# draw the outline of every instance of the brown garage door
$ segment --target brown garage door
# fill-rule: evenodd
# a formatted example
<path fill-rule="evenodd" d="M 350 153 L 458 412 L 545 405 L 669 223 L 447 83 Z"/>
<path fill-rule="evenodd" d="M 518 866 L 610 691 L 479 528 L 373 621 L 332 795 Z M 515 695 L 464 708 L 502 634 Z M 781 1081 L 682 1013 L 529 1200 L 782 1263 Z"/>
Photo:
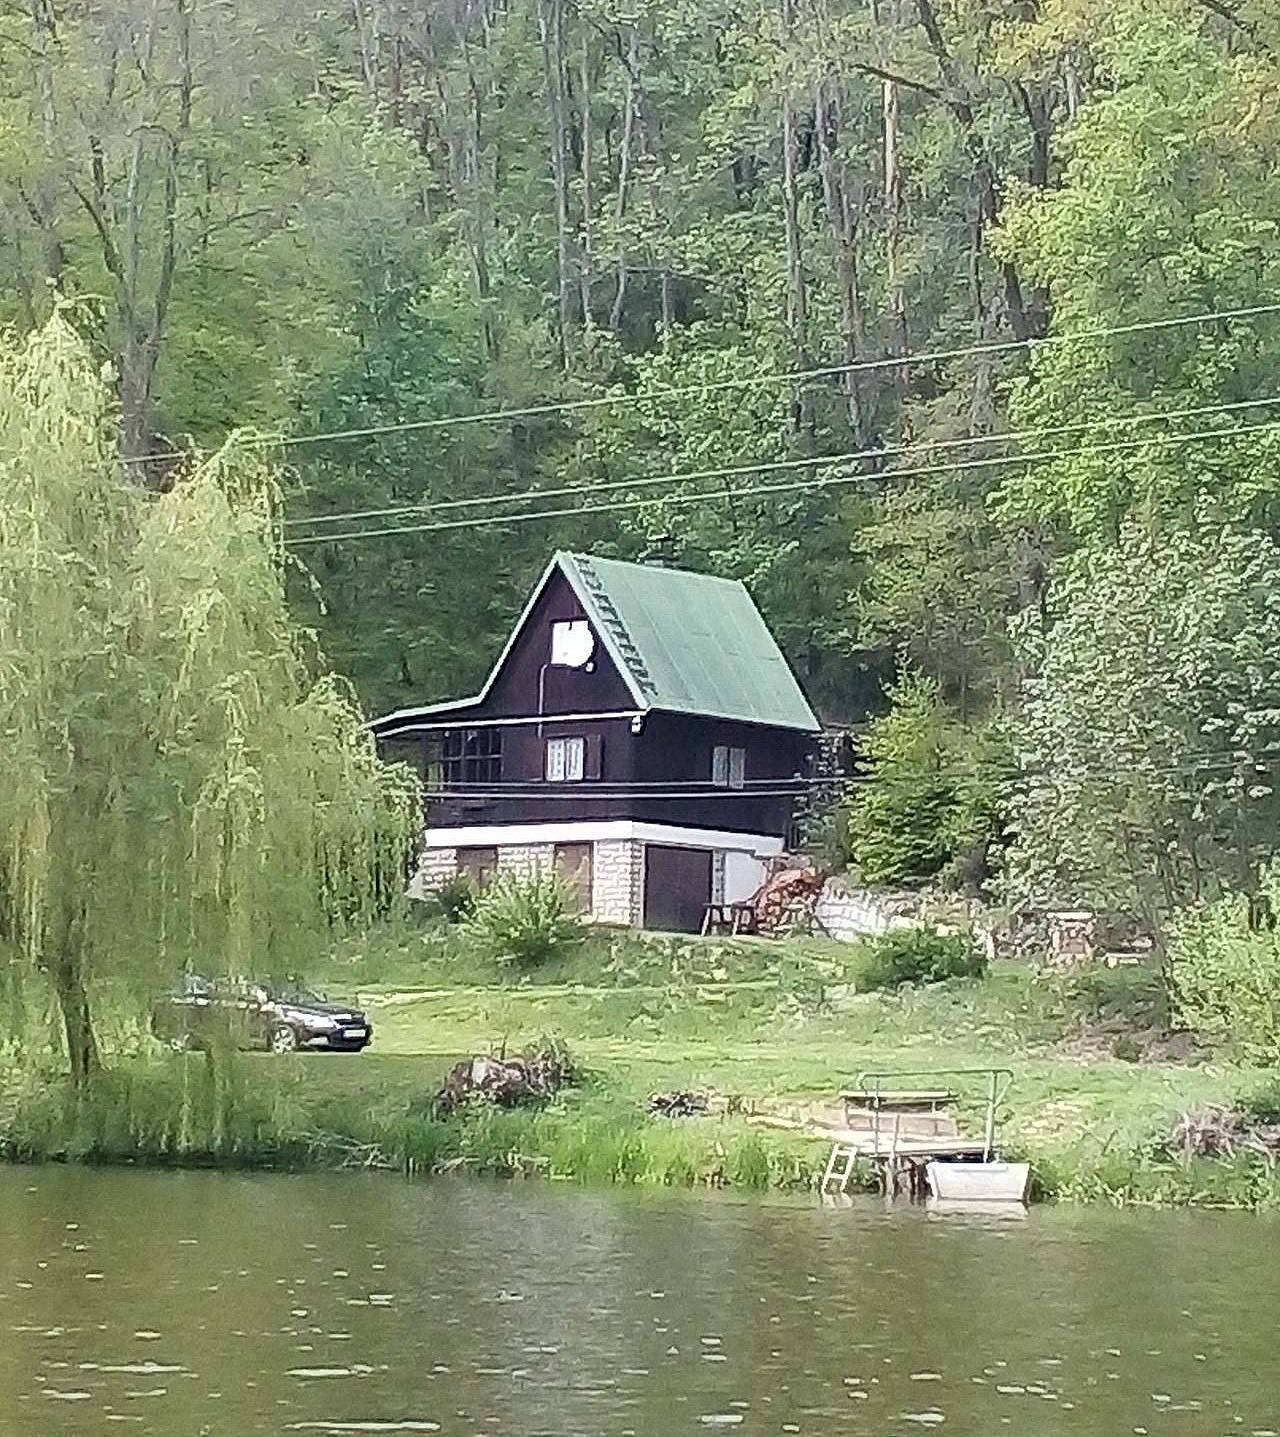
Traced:
<path fill-rule="evenodd" d="M 710 851 L 661 845 L 645 845 L 644 928 L 661 931 L 696 932 L 700 930 L 706 904 L 710 901 L 712 870 L 712 855 Z"/>
<path fill-rule="evenodd" d="M 555 869 L 557 875 L 566 888 L 575 912 L 589 915 L 592 910 L 592 845 L 588 843 L 561 843 L 555 845 L 554 853 Z"/>

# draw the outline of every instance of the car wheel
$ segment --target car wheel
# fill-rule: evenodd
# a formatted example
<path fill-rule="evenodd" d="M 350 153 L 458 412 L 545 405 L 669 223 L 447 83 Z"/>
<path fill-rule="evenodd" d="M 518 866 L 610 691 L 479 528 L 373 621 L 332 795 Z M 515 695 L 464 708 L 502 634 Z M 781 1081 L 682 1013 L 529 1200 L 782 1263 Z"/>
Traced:
<path fill-rule="evenodd" d="M 296 1030 L 286 1024 L 282 1024 L 273 1029 L 270 1046 L 272 1051 L 279 1053 L 295 1052 L 299 1045 L 299 1039 Z"/>

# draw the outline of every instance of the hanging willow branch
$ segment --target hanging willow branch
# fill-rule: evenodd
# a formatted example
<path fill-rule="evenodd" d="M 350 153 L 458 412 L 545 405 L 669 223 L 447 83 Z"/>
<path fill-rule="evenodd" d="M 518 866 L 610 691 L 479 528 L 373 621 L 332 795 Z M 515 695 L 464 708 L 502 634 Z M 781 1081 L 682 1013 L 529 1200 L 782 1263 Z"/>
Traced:
<path fill-rule="evenodd" d="M 0 351 L 0 786 L 0 984 L 43 976 L 57 995 L 72 1076 L 84 1082 L 99 1060 L 94 1007 L 107 996 L 142 1013 L 157 989 L 183 970 L 301 972 L 334 925 L 365 921 L 398 885 L 417 819 L 416 781 L 378 760 L 351 690 L 333 676 L 314 677 L 312 636 L 293 623 L 285 599 L 277 481 L 260 451 L 234 439 L 165 495 L 149 496 L 126 481 L 117 462 L 107 379 L 61 312 L 26 342 Z"/>

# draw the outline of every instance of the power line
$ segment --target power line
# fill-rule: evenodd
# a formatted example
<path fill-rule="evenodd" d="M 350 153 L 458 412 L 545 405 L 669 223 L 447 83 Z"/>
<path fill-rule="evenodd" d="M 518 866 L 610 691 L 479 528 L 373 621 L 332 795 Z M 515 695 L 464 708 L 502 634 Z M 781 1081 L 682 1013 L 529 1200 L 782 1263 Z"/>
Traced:
<path fill-rule="evenodd" d="M 783 383 L 800 383 L 819 378 L 1006 353 L 1028 348 L 1143 333 L 1280 312 L 1280 302 L 1074 331 L 1058 335 L 995 342 L 974 346 L 921 352 L 794 371 L 771 372 L 739 378 L 668 387 L 643 393 L 626 391 L 514 408 L 485 410 L 463 415 L 332 430 L 293 436 L 245 435 L 239 441 L 249 446 L 279 448 L 483 424 L 624 405 L 635 405 Z M 188 456 L 187 451 L 176 448 L 123 458 L 127 465 Z"/>
<path fill-rule="evenodd" d="M 637 509 L 656 502 L 677 506 L 704 501 L 722 502 L 745 497 L 825 489 L 869 480 L 862 472 L 747 487 L 731 490 L 705 490 L 690 494 L 663 495 L 658 499 L 636 499 L 492 516 L 475 517 L 377 529 L 352 530 L 334 535 L 307 535 L 284 541 L 289 548 L 379 537 L 486 527 Z M 887 470 L 877 477 L 883 479 L 912 478 L 1068 458 L 1124 452 L 1144 448 L 1236 437 L 1280 427 L 1280 419 L 1253 424 L 1111 442 L 1105 444 L 963 460 L 943 465 Z"/>
<path fill-rule="evenodd" d="M 285 526 L 314 526 L 376 518 L 403 516 L 581 494 L 591 495 L 685 481 L 735 477 L 887 457 L 922 450 L 951 450 L 964 447 L 1076 433 L 1109 426 L 1132 426 L 1280 404 L 1280 394 L 1264 398 L 1213 404 L 1057 425 L 1036 427 L 944 440 L 930 440 L 821 455 L 644 476 L 609 481 L 443 500 L 288 519 Z"/>

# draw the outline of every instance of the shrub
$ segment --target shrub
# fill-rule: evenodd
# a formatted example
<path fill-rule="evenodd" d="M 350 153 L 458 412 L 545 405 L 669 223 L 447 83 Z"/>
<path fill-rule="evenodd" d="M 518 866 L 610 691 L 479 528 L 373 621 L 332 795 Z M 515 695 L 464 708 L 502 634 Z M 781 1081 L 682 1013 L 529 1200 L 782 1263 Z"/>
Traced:
<path fill-rule="evenodd" d="M 541 872 L 526 877 L 500 872 L 478 897 L 474 913 L 466 925 L 467 931 L 497 963 L 521 969 L 533 968 L 583 938 L 583 925 L 572 907 L 568 891 L 554 874 Z"/>
<path fill-rule="evenodd" d="M 927 929 L 904 928 L 892 930 L 865 943 L 863 961 L 856 985 L 862 991 L 899 987 L 906 984 L 924 984 L 954 978 L 982 976 L 986 969 L 985 957 L 970 933 L 943 933 Z"/>
<path fill-rule="evenodd" d="M 478 898 L 478 889 L 472 878 L 466 874 L 456 874 L 446 880 L 438 887 L 426 895 L 424 906 L 428 915 L 441 918 L 451 924 L 463 923 L 475 914 Z"/>
<path fill-rule="evenodd" d="M 1271 1075 L 1239 1097 L 1236 1105 L 1240 1112 L 1253 1122 L 1268 1125 L 1280 1125 L 1280 1075 Z"/>
<path fill-rule="evenodd" d="M 1262 1062 L 1280 1061 L 1280 931 L 1271 926 L 1250 927 L 1251 913 L 1257 910 L 1245 894 L 1231 894 L 1204 907 L 1185 912 L 1175 924 L 1169 945 L 1168 964 L 1173 1011 L 1176 1020 L 1214 1040 L 1236 1047 L 1245 1057 Z M 1274 867 L 1265 876 L 1261 890 L 1273 913 L 1280 910 L 1280 868 Z"/>

